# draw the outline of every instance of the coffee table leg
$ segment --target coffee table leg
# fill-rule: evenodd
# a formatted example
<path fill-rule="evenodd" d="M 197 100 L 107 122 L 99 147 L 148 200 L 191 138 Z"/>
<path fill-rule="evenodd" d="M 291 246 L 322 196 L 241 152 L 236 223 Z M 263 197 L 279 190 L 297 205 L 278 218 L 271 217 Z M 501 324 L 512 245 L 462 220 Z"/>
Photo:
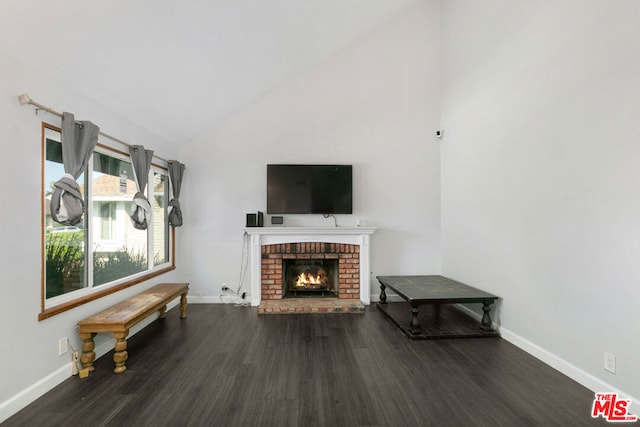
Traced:
<path fill-rule="evenodd" d="M 492 330 L 492 323 L 490 315 L 490 313 L 492 302 L 490 301 L 483 301 L 483 305 L 482 309 L 483 311 L 483 315 L 481 321 L 481 329 L 486 330 Z"/>
<path fill-rule="evenodd" d="M 385 290 L 386 286 L 382 284 L 380 286 L 381 292 L 380 290 L 379 302 L 382 304 L 386 304 L 387 297 L 386 294 Z"/>
<path fill-rule="evenodd" d="M 419 311 L 417 306 L 412 306 L 411 313 L 411 318 L 409 330 L 410 330 L 411 334 L 416 335 L 421 334 L 422 332 L 418 318 Z"/>

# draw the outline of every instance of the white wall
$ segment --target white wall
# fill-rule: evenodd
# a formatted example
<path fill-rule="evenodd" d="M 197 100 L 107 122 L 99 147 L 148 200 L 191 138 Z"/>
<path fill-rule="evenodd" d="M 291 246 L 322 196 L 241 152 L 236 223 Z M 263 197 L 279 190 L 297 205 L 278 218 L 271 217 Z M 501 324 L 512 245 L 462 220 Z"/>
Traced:
<path fill-rule="evenodd" d="M 0 422 L 42 392 L 70 375 L 70 354 L 58 357 L 58 339 L 68 336 L 74 348 L 81 349 L 74 327 L 77 321 L 127 296 L 140 291 L 155 282 L 176 280 L 177 274 L 171 273 L 134 287 L 39 322 L 37 318 L 40 311 L 41 281 L 40 225 L 41 221 L 40 197 L 41 191 L 41 122 L 45 121 L 57 125 L 61 124 L 59 118 L 46 113 L 36 116 L 32 107 L 21 106 L 18 101 L 19 94 L 29 92 L 33 99 L 59 111 L 74 111 L 78 120 L 91 119 L 106 132 L 131 143 L 142 144 L 164 157 L 173 157 L 176 153 L 158 137 L 138 128 L 125 119 L 31 71 L 0 54 L 0 115 L 2 122 L 0 129 L 0 145 L 3 149 L 3 165 L 0 169 L 0 179 L 3 183 L 2 229 L 0 267 L 2 274 L 0 285 L 3 296 L 0 300 Z"/>
<path fill-rule="evenodd" d="M 500 315 L 503 335 L 592 387 L 614 388 L 640 398 L 640 347 L 636 342 L 640 332 L 640 166 L 640 58 L 638 52 L 640 5 L 637 1 L 573 0 L 533 2 L 446 0 L 443 4 L 443 80 L 442 209 L 443 273 L 495 293 L 503 298 Z M 617 374 L 603 371 L 603 352 L 617 356 Z"/>
<path fill-rule="evenodd" d="M 371 240 L 373 276 L 380 274 L 440 273 L 439 141 L 433 135 L 439 123 L 439 1 L 429 1 L 285 84 L 181 149 L 180 155 L 188 165 L 188 177 L 184 183 L 185 223 L 193 224 L 177 242 L 194 292 L 206 297 L 218 297 L 223 282 L 235 290 L 239 282 L 246 212 L 266 211 L 266 164 L 271 163 L 341 163 L 354 165 L 354 214 L 338 216 L 338 225 L 354 226 L 356 219 L 366 220 L 380 227 Z M 285 226 L 333 225 L 333 220 L 317 215 L 285 216 Z M 242 288 L 248 290 L 248 275 Z M 376 284 L 371 291 L 378 293 Z"/>

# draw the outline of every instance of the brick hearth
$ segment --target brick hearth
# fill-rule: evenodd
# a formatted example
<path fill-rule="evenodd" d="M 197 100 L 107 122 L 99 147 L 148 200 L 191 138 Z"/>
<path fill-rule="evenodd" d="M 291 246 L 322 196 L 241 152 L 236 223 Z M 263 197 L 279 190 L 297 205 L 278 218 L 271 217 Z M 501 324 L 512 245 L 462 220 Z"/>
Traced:
<path fill-rule="evenodd" d="M 365 307 L 359 300 L 353 299 L 325 298 L 287 298 L 279 300 L 263 300 L 258 307 L 258 314 L 291 314 L 314 313 L 364 313 Z"/>
<path fill-rule="evenodd" d="M 258 309 L 258 313 L 313 313 L 360 312 L 364 311 L 364 305 L 359 301 L 360 289 L 360 245 L 348 244 L 313 242 L 300 242 L 265 245 L 261 246 L 261 303 Z M 293 259 L 338 259 L 338 281 L 337 286 L 338 298 L 283 298 L 285 294 L 285 287 L 283 273 L 283 261 Z"/>

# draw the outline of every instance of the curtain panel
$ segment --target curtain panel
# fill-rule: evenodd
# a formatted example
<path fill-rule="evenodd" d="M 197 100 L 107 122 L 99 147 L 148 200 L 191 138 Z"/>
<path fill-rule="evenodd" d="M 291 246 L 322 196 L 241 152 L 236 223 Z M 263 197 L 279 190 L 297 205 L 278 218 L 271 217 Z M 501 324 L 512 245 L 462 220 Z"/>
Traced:
<path fill-rule="evenodd" d="M 185 168 L 185 165 L 175 160 L 170 160 L 168 164 L 169 177 L 173 193 L 173 197 L 168 204 L 171 209 L 169 216 L 169 224 L 174 227 L 182 226 L 183 222 L 183 217 L 179 200 L 183 176 Z"/>
<path fill-rule="evenodd" d="M 99 127 L 88 121 L 76 122 L 73 113 L 64 112 L 62 118 L 62 127 L 61 138 L 63 163 L 65 175 L 54 184 L 54 189 L 51 200 L 51 215 L 53 220 L 64 225 L 75 225 L 81 222 L 84 211 L 84 203 L 79 186 L 76 181 L 85 169 L 97 142 L 99 133 Z"/>
<path fill-rule="evenodd" d="M 134 196 L 130 217 L 134 226 L 136 229 L 145 230 L 148 228 L 148 220 L 151 214 L 151 206 L 145 194 L 145 190 L 147 186 L 149 173 L 154 152 L 151 150 L 146 150 L 142 145 L 135 145 L 130 148 L 130 157 L 131 157 L 135 180 L 137 188 L 137 192 Z"/>

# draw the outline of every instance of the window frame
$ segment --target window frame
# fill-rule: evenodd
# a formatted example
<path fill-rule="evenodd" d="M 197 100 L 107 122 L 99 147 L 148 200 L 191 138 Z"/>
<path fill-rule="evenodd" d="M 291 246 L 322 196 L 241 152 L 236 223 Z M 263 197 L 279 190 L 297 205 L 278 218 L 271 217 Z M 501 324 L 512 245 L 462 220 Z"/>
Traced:
<path fill-rule="evenodd" d="M 45 222 L 45 194 L 46 190 L 45 175 L 46 149 L 46 134 L 48 130 L 61 133 L 61 128 L 42 121 L 41 142 L 41 192 L 40 196 L 41 204 L 40 216 L 41 244 L 40 250 L 41 262 L 41 310 L 37 317 L 39 321 L 46 319 L 66 311 L 138 284 L 171 271 L 175 270 L 175 227 L 169 226 L 169 260 L 159 266 L 154 265 L 152 259 L 147 259 L 152 268 L 136 274 L 119 279 L 110 284 L 88 287 L 81 290 L 71 292 L 67 295 L 77 292 L 82 293 L 74 298 L 72 294 L 68 299 L 64 298 L 62 302 L 47 307 L 46 288 L 46 264 L 45 253 L 46 249 Z M 117 157 L 123 156 L 130 159 L 130 154 L 107 145 L 98 142 L 97 147 L 104 151 L 112 153 Z M 165 172 L 168 180 L 168 167 L 152 163 L 152 172 L 160 170 Z M 93 251 L 90 247 L 85 255 L 90 261 L 93 257 Z M 85 200 L 87 206 L 92 205 L 92 200 Z M 91 167 L 87 167 L 88 171 L 91 172 Z M 169 197 L 171 191 L 169 182 Z M 153 241 L 148 243 L 153 246 Z"/>

